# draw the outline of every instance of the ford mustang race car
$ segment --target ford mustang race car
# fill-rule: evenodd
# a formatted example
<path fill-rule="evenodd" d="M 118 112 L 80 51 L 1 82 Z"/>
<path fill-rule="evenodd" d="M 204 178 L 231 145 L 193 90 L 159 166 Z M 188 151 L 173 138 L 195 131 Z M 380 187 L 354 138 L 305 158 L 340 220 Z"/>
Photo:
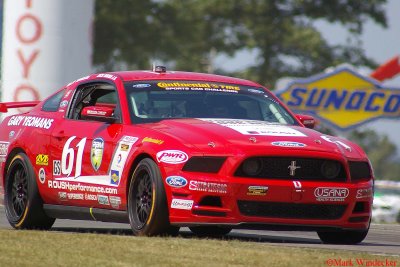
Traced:
<path fill-rule="evenodd" d="M 0 128 L 0 184 L 4 191 L 4 205 L 9 223 L 16 229 L 50 229 L 56 218 L 130 223 L 134 235 L 147 235 L 176 234 L 180 227 L 187 226 L 197 235 L 225 235 L 233 228 L 315 230 L 324 243 L 359 243 L 366 237 L 369 228 L 373 195 L 373 174 L 368 158 L 359 146 L 341 138 L 325 135 L 313 130 L 315 121 L 311 116 L 293 114 L 281 101 L 265 88 L 251 81 L 209 74 L 166 71 L 165 67 L 159 66 L 152 71 L 134 71 L 93 74 L 70 83 L 41 102 L 0 103 L 0 110 L 5 113 L 10 108 L 33 107 L 29 112 L 5 117 Z"/>

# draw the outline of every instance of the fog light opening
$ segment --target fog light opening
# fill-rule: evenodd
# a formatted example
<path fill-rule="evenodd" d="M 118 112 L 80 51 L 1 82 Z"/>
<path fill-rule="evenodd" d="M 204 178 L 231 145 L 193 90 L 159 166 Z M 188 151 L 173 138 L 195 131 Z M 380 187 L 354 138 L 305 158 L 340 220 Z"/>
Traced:
<path fill-rule="evenodd" d="M 242 168 L 242 169 L 245 174 L 246 175 L 251 176 L 255 176 L 259 174 L 261 172 L 262 168 L 262 164 L 261 160 L 257 158 L 258 159 L 248 159 L 243 163 Z"/>
<path fill-rule="evenodd" d="M 328 179 L 332 179 L 336 178 L 339 174 L 340 170 L 341 167 L 339 163 L 334 161 L 324 161 L 321 167 L 321 172 L 324 177 Z"/>

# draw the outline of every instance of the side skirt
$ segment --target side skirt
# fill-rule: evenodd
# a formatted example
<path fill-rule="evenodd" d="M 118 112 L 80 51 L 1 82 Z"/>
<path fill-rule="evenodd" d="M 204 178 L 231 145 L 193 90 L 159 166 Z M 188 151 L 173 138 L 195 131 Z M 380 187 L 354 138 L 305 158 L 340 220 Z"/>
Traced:
<path fill-rule="evenodd" d="M 54 205 L 44 204 L 43 206 L 46 213 L 49 217 L 61 219 L 84 220 L 100 221 L 105 222 L 129 223 L 127 211 L 122 211 L 103 209 L 83 207 L 70 206 Z"/>

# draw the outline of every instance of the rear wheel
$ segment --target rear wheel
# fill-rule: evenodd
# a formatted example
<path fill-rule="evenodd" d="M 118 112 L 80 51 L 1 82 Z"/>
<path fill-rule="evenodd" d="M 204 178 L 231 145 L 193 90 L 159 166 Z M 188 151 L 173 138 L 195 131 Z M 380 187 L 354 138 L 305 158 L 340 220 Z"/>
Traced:
<path fill-rule="evenodd" d="M 179 228 L 171 226 L 169 223 L 168 209 L 165 191 L 161 176 L 161 174 L 157 165 L 152 159 L 145 159 L 141 160 L 133 174 L 132 180 L 130 184 L 128 198 L 128 213 L 131 226 L 134 235 L 139 235 L 150 236 L 168 234 L 174 235 L 178 233 Z"/>
<path fill-rule="evenodd" d="M 368 228 L 367 230 L 361 231 L 348 230 L 330 231 L 321 231 L 317 232 L 318 235 L 322 242 L 328 244 L 357 244 L 363 241 L 367 235 L 368 233 Z"/>
<path fill-rule="evenodd" d="M 205 237 L 203 236 L 212 237 L 220 237 L 226 235 L 231 232 L 232 228 L 227 227 L 215 226 L 196 226 L 192 227 L 189 227 L 189 228 L 192 232 L 198 236 Z"/>
<path fill-rule="evenodd" d="M 12 160 L 7 170 L 5 188 L 5 206 L 6 216 L 11 226 L 17 229 L 50 229 L 56 219 L 47 216 L 43 209 L 43 203 L 38 191 L 36 180 L 36 176 L 28 157 L 22 153 L 18 153 Z"/>

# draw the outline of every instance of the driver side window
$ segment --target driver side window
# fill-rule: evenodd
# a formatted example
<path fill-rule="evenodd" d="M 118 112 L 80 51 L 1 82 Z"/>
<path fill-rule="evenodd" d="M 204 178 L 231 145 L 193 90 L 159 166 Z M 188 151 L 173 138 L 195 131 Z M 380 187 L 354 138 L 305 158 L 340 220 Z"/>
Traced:
<path fill-rule="evenodd" d="M 86 84 L 78 87 L 74 96 L 73 104 L 69 113 L 68 116 L 70 119 L 79 120 L 85 120 L 106 121 L 112 117 L 115 119 L 115 122 L 121 122 L 120 110 L 119 108 L 118 97 L 115 88 L 111 85 L 107 83 L 94 83 L 92 84 Z M 95 116 L 88 116 L 88 112 L 90 112 L 90 115 L 97 115 Z"/>

